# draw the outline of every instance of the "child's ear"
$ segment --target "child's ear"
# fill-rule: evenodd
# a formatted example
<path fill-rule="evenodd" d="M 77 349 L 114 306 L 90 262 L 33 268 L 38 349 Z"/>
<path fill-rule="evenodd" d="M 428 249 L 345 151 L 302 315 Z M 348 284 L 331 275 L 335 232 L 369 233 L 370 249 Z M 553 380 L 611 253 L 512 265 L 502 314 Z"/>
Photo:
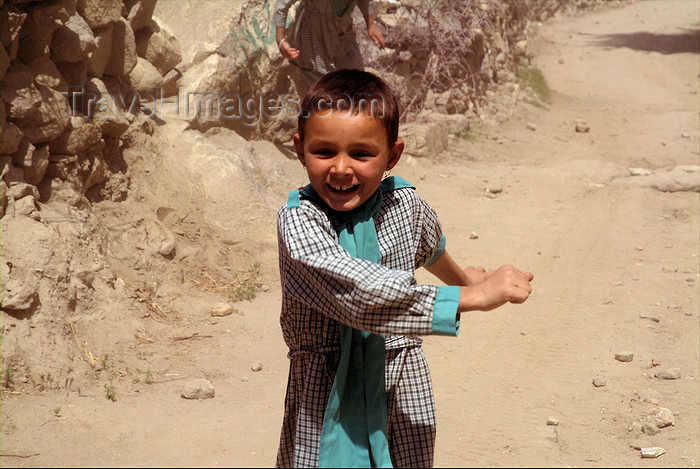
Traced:
<path fill-rule="evenodd" d="M 401 156 L 404 149 L 404 140 L 397 140 L 394 144 L 390 150 L 387 165 L 387 170 L 392 169 L 399 161 Z"/>
<path fill-rule="evenodd" d="M 293 137 L 293 141 L 297 155 L 297 156 L 299 160 L 303 166 L 306 166 L 303 148 L 303 144 L 298 133 L 295 133 Z"/>

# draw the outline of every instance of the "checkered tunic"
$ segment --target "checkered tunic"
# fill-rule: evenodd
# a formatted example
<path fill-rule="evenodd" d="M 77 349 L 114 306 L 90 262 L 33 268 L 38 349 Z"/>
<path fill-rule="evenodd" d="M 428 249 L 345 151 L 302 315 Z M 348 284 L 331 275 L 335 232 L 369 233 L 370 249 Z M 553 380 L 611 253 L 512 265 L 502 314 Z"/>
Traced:
<path fill-rule="evenodd" d="M 386 192 L 375 223 L 381 256 L 381 265 L 350 256 L 339 244 L 339 222 L 317 204 L 302 195 L 299 207 L 291 209 L 285 204 L 278 213 L 279 258 L 282 288 L 281 325 L 284 339 L 289 348 L 290 367 L 283 424 L 277 461 L 277 467 L 314 467 L 318 465 L 319 444 L 324 414 L 339 361 L 339 323 L 386 336 L 386 385 L 388 412 L 388 438 L 391 456 L 395 467 L 432 467 L 435 436 L 435 416 L 431 379 L 419 336 L 432 333 L 432 317 L 438 286 L 417 285 L 413 271 L 427 262 L 437 250 L 442 236 L 441 225 L 434 210 L 410 187 Z"/>
<path fill-rule="evenodd" d="M 329 0 L 303 0 L 291 28 L 292 33 L 288 39 L 290 44 L 299 50 L 301 54 L 291 63 L 296 66 L 295 75 L 299 94 L 303 97 L 310 86 L 325 73 L 340 69 L 364 69 L 363 61 L 353 26 L 352 15 L 336 16 Z M 274 26 L 285 27 L 289 8 L 299 0 L 278 0 L 273 17 Z M 374 7 L 369 0 L 358 0 L 357 5 L 365 18 L 371 14 Z M 338 0 L 337 3 L 351 6 L 352 0 Z"/>

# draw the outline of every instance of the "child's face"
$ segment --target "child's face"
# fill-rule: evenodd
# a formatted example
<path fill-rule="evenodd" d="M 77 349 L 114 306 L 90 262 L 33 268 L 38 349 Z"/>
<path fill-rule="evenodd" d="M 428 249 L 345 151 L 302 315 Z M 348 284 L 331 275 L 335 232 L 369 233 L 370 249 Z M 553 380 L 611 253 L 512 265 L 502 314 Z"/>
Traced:
<path fill-rule="evenodd" d="M 332 110 L 320 115 L 312 114 L 305 124 L 303 146 L 298 134 L 293 135 L 298 158 L 306 168 L 311 184 L 315 190 L 331 208 L 337 211 L 349 211 L 363 204 L 377 189 L 385 172 L 394 167 L 399 160 L 404 146 L 403 141 L 398 140 L 390 149 L 385 129 L 380 120 L 363 114 L 354 114 Z"/>

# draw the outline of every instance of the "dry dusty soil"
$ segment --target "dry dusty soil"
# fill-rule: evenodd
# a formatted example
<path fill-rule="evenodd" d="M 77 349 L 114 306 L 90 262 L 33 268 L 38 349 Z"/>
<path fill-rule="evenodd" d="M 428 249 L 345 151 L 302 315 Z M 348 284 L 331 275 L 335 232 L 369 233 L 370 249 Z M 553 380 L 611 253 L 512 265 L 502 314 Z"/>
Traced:
<path fill-rule="evenodd" d="M 542 24 L 534 41 L 534 64 L 543 72 L 553 93 L 548 104 L 536 105 L 521 102 L 505 124 L 473 128 L 472 138 L 454 141 L 448 153 L 429 159 L 404 159 L 394 172 L 413 182 L 440 215 L 453 257 L 463 264 L 495 268 L 507 262 L 534 273 L 533 294 L 524 305 L 508 305 L 491 312 L 464 314 L 459 338 L 427 337 L 425 347 L 433 376 L 438 420 L 435 466 L 442 467 L 696 467 L 700 462 L 700 197 L 698 191 L 665 191 L 654 188 L 670 169 L 683 164 L 678 174 L 700 178 L 690 165 L 699 164 L 699 2 L 689 1 L 643 1 Z M 144 375 L 123 377 L 115 401 L 108 400 L 103 386 L 2 396 L 2 467 L 199 466 L 274 466 L 281 421 L 288 363 L 278 323 L 280 296 L 273 241 L 258 253 L 269 290 L 237 305 L 240 314 L 174 325 L 186 339 L 141 344 Z M 186 400 L 179 397 L 184 383 L 193 378 L 207 378 L 215 385 L 215 399 Z M 640 424 L 658 407 L 669 409 L 674 422 L 654 435 L 640 433 Z M 160 128 L 154 137 L 175 146 L 181 128 L 175 123 Z M 304 182 L 300 165 L 288 159 L 286 190 Z M 261 236 L 274 240 L 275 220 L 272 211 L 256 224 Z M 665 448 L 665 455 L 646 460 L 631 445 L 641 439 L 641 445 Z M 660 379 L 654 374 L 674 368 L 681 370 L 678 379 Z M 629 167 L 650 170 L 651 175 L 630 176 Z M 427 272 L 417 272 L 419 283 L 436 282 Z M 616 361 L 616 354 L 633 353 L 632 362 Z M 584 123 L 589 131 L 576 131 L 576 123 Z M 263 364 L 260 372 L 250 370 L 255 362 Z"/>

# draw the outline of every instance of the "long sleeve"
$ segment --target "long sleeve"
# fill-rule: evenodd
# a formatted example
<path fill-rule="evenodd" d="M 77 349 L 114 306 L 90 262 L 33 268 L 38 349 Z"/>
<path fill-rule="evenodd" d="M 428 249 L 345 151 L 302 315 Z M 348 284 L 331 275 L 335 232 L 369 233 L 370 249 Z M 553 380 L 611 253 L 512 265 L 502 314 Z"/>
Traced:
<path fill-rule="evenodd" d="M 330 318 L 355 328 L 381 334 L 425 335 L 432 333 L 432 312 L 439 287 L 415 284 L 412 272 L 393 269 L 364 260 L 351 257 L 339 244 L 331 223 L 310 203 L 304 203 L 299 208 L 281 211 L 279 219 L 280 262 L 284 261 L 283 289 L 294 302 L 321 312 Z"/>
<path fill-rule="evenodd" d="M 273 15 L 273 22 L 274 26 L 281 27 L 286 27 L 288 13 L 293 4 L 298 0 L 277 0 L 277 1 Z"/>

